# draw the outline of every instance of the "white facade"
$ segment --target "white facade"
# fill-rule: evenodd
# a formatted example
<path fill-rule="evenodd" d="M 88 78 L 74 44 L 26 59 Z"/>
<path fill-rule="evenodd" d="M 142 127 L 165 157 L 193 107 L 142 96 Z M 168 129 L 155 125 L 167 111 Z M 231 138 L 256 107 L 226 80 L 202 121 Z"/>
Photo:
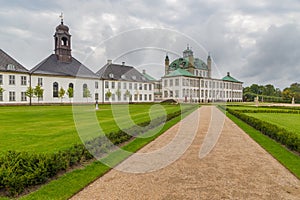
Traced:
<path fill-rule="evenodd" d="M 131 82 L 127 81 L 111 80 L 102 80 L 102 86 L 104 93 L 103 91 L 102 102 L 105 103 L 114 103 L 121 102 L 119 103 L 134 102 L 153 102 L 154 100 L 154 85 L 153 83 L 145 82 Z M 111 93 L 110 97 L 108 96 L 109 92 Z"/>
<path fill-rule="evenodd" d="M 216 79 L 198 77 L 178 76 L 173 76 L 169 77 L 162 77 L 162 87 L 163 99 L 174 99 L 180 102 L 204 102 L 227 101 L 234 102 L 242 100 L 242 83 L 238 83 Z"/>
<path fill-rule="evenodd" d="M 0 71 L 0 87 L 4 90 L 0 95 L 0 104 L 16 104 L 16 103 L 20 104 L 27 103 L 28 99 L 25 94 L 26 90 L 29 85 L 29 75 L 26 73 L 19 73 L 10 71 L 6 72 Z"/>
<path fill-rule="evenodd" d="M 72 77 L 51 76 L 39 75 L 31 75 L 31 85 L 34 89 L 37 85 L 40 85 L 44 91 L 43 97 L 39 99 L 35 97 L 32 100 L 33 103 L 69 103 L 73 102 L 76 103 L 95 102 L 96 98 L 102 95 L 100 87 L 100 80 L 96 79 L 88 79 Z M 83 92 L 85 86 L 90 92 L 90 97 L 84 97 Z M 73 98 L 69 98 L 68 91 L 69 86 L 73 88 Z M 59 91 L 62 87 L 65 91 L 63 98 L 59 98 Z"/>

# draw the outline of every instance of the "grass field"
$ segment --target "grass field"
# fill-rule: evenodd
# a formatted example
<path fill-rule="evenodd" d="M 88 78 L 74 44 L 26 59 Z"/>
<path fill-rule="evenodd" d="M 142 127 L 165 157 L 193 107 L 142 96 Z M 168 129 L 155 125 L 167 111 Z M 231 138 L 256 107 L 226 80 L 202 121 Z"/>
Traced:
<path fill-rule="evenodd" d="M 70 147 L 73 144 L 81 142 L 80 138 L 77 133 L 73 117 L 72 106 L 9 106 L 5 107 L 0 107 L 0 138 L 1 142 L 0 147 L 0 152 L 11 150 L 38 152 L 53 152 Z M 112 110 L 110 105 L 100 105 L 100 108 L 96 113 L 93 106 L 82 106 L 80 109 L 85 111 L 90 110 L 95 115 L 99 122 L 105 133 L 118 130 L 119 128 L 114 118 L 119 119 L 120 123 L 123 121 L 123 126 L 130 126 L 131 124 L 127 124 L 125 119 L 129 118 L 126 110 L 129 110 L 130 116 L 135 123 L 138 123 L 148 121 L 150 117 L 149 114 L 150 109 L 153 108 L 153 104 L 140 104 L 136 105 L 114 105 L 114 109 L 117 114 L 113 115 Z M 175 112 L 181 108 L 175 105 L 163 105 L 163 109 L 152 109 L 153 113 L 153 117 L 165 114 L 164 113 L 164 109 L 167 113 Z M 86 127 L 90 126 L 87 122 Z M 88 128 L 85 132 L 89 132 Z"/>
<path fill-rule="evenodd" d="M 254 117 L 263 121 L 269 122 L 285 129 L 292 132 L 297 133 L 300 137 L 300 115 L 298 114 L 279 113 L 247 113 L 245 114 Z"/>

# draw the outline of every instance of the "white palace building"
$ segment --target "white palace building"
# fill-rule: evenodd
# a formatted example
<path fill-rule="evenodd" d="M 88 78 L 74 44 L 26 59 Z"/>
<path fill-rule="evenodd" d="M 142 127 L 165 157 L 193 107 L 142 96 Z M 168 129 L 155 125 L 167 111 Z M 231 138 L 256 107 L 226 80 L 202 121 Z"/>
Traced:
<path fill-rule="evenodd" d="M 114 64 L 110 59 L 96 74 L 71 55 L 71 37 L 68 26 L 64 25 L 63 18 L 60 23 L 56 28 L 54 36 L 54 53 L 44 59 L 30 70 L 28 70 L 0 48 L 0 104 L 59 103 L 84 103 L 88 102 L 111 103 L 140 102 L 153 102 L 158 100 L 174 99 L 180 102 L 197 102 L 220 101 L 242 101 L 242 82 L 236 80 L 229 74 L 222 79 L 215 79 L 211 78 L 211 60 L 209 55 L 206 64 L 201 60 L 193 57 L 193 53 L 188 47 L 183 53 L 183 57 L 174 60 L 170 65 L 168 55 L 165 59 L 165 74 L 161 80 L 156 80 L 145 72 L 141 73 L 132 66 L 128 66 L 124 63 L 120 64 Z M 28 88 L 34 89 L 38 87 L 44 92 L 38 97 L 29 95 Z"/>
<path fill-rule="evenodd" d="M 174 99 L 180 102 L 214 102 L 218 101 L 237 102 L 242 101 L 242 93 L 243 89 L 242 86 L 242 82 L 237 80 L 231 76 L 229 72 L 226 74 L 228 75 L 221 79 L 216 79 L 211 77 L 211 63 L 212 63 L 210 55 L 208 54 L 207 63 L 198 58 L 194 58 L 192 50 L 188 47 L 183 52 L 183 57 L 179 58 L 175 60 L 170 64 L 168 55 L 166 55 L 165 62 L 165 74 L 162 78 L 162 95 L 163 99 Z"/>

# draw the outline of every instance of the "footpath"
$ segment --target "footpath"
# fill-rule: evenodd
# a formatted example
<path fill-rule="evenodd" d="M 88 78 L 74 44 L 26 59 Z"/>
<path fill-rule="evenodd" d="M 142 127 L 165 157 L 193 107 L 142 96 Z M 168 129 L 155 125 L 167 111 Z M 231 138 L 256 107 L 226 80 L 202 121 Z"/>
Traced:
<path fill-rule="evenodd" d="M 197 115 L 200 117 L 198 121 L 198 126 L 189 125 L 184 127 L 186 132 L 196 132 L 195 138 L 181 157 L 167 166 L 153 172 L 141 173 L 129 173 L 113 169 L 71 198 L 72 200 L 95 199 L 254 199 L 300 199 L 300 181 L 276 160 L 256 143 L 245 133 L 219 110 L 213 106 L 203 106 L 171 128 L 162 135 L 139 151 L 139 153 L 152 152 L 164 147 L 172 141 L 180 128 L 186 123 L 193 121 Z M 222 131 L 218 138 L 211 138 L 214 140 L 218 139 L 214 147 L 207 155 L 200 159 L 199 153 L 211 124 L 211 119 L 218 119 L 222 125 Z M 134 163 L 139 161 L 133 156 L 122 162 L 120 169 L 124 166 L 129 167 Z M 222 122 L 222 116 L 224 120 L 224 125 Z"/>

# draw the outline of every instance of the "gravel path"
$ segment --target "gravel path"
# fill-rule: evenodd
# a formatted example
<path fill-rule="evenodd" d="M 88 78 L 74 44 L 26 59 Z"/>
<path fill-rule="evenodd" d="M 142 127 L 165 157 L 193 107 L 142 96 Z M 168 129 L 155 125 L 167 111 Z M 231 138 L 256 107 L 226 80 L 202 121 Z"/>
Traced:
<path fill-rule="evenodd" d="M 177 160 L 170 165 L 154 172 L 144 173 L 129 173 L 112 170 L 88 186 L 76 195 L 72 197 L 73 200 L 78 199 L 256 199 L 300 199 L 300 181 L 255 142 L 230 120 L 226 117 L 222 132 L 217 143 L 212 151 L 205 158 L 199 159 L 199 152 L 205 136 L 208 131 L 212 113 L 219 116 L 224 115 L 217 108 L 208 106 L 203 106 L 186 118 L 187 121 L 191 120 L 194 114 L 200 114 L 200 121 L 196 136 L 186 152 Z M 161 136 L 143 148 L 138 152 L 150 152 L 166 145 L 173 139 L 177 131 L 185 120 L 170 129 Z M 130 158 L 122 163 L 131 162 L 132 158 Z M 194 126 L 189 126 L 191 130 Z"/>

